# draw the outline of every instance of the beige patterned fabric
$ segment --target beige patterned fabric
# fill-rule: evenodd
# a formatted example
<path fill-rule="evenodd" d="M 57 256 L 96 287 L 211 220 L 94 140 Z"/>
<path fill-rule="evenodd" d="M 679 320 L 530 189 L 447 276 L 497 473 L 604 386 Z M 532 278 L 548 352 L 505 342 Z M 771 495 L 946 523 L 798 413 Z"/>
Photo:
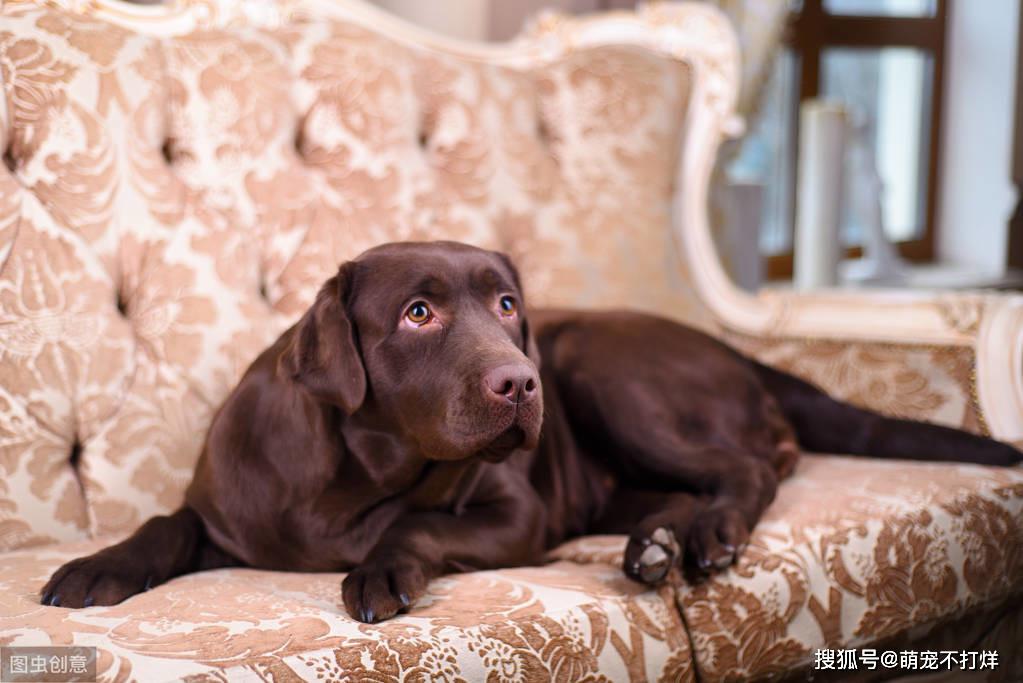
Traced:
<path fill-rule="evenodd" d="M 99 649 L 99 680 L 188 681 L 258 680 L 405 681 L 559 681 L 683 683 L 694 680 L 688 644 L 671 586 L 652 592 L 625 578 L 617 566 L 560 562 L 542 567 L 456 575 L 434 581 L 410 614 L 381 624 L 365 625 L 347 617 L 340 597 L 341 574 L 304 574 L 235 569 L 219 570 L 182 577 L 112 607 L 71 610 L 39 606 L 36 594 L 39 585 L 63 562 L 102 547 L 102 540 L 10 552 L 0 557 L 0 645 L 96 645 Z"/>
<path fill-rule="evenodd" d="M 579 48 L 544 68 L 512 69 L 399 42 L 348 22 L 307 16 L 272 31 L 240 28 L 158 39 L 50 8 L 7 3 L 0 9 L 1 141 L 5 164 L 0 170 L 0 552 L 0 644 L 97 644 L 102 680 L 342 679 L 402 680 L 717 681 L 795 671 L 807 664 L 815 647 L 906 637 L 968 615 L 974 625 L 998 621 L 1002 640 L 1018 633 L 1020 620 L 993 610 L 1023 588 L 1023 471 L 807 457 L 781 491 L 738 566 L 703 584 L 674 579 L 657 591 L 643 590 L 620 574 L 622 537 L 583 538 L 555 550 L 550 566 L 454 576 L 435 581 L 411 614 L 373 627 L 351 621 L 340 608 L 340 575 L 301 575 L 233 569 L 182 577 L 117 606 L 74 611 L 38 606 L 37 591 L 57 565 L 127 534 L 148 517 L 179 505 L 212 414 L 253 356 L 295 319 L 338 263 L 377 243 L 400 239 L 455 238 L 506 251 L 518 261 L 532 304 L 640 308 L 713 329 L 709 311 L 697 300 L 668 215 L 694 75 L 685 62 L 626 47 Z M 974 349 L 749 338 L 725 333 L 737 347 L 822 384 L 838 396 L 882 411 L 986 431 L 974 392 Z"/>
<path fill-rule="evenodd" d="M 927 628 L 967 614 L 992 605 L 1023 595 L 1023 468 L 999 469 L 976 466 L 874 460 L 850 457 L 805 455 L 791 478 L 781 484 L 776 501 L 769 507 L 736 566 L 705 581 L 674 579 L 679 588 L 679 602 L 693 647 L 696 674 L 700 681 L 754 680 L 812 666 L 815 649 L 858 647 L 896 637 L 908 649 L 915 641 L 927 642 Z M 556 557 L 620 563 L 623 540 L 593 537 L 554 552 Z M 970 640 L 944 638 L 961 650 Z"/>
<path fill-rule="evenodd" d="M 680 600 L 693 641 L 697 670 L 703 680 L 734 680 L 786 670 L 812 661 L 814 648 L 860 646 L 951 617 L 982 605 L 999 603 L 1023 589 L 1023 470 L 831 457 L 806 457 L 763 518 L 737 567 L 683 592 Z"/>
<path fill-rule="evenodd" d="M 520 72 L 406 47 L 355 25 L 326 20 L 292 24 L 276 31 L 208 31 L 163 41 L 55 10 L 6 6 L 0 20 L 0 53 L 6 108 L 2 131 L 9 164 L 0 174 L 4 190 L 0 217 L 0 455 L 0 549 L 124 532 L 180 503 L 211 414 L 251 359 L 308 305 L 317 287 L 344 260 L 379 242 L 447 237 L 507 251 L 519 262 L 532 302 L 581 306 L 630 305 L 706 323 L 672 247 L 668 207 L 690 80 L 686 66 L 633 49 L 609 48 L 579 52 L 541 72 Z"/>
<path fill-rule="evenodd" d="M 989 433 L 977 404 L 975 356 L 974 348 L 965 346 L 933 346 L 816 339 L 810 340 L 765 337 L 753 338 L 727 331 L 721 334 L 730 344 L 763 362 L 795 374 L 827 390 L 831 395 L 859 406 L 902 418 L 929 421 L 983 434 Z"/>
<path fill-rule="evenodd" d="M 0 644 L 95 644 L 101 648 L 101 680 L 167 680 L 196 675 L 196 680 L 221 680 L 248 675 L 279 680 L 329 671 L 328 678 L 376 668 L 379 679 L 500 680 L 724 681 L 758 678 L 808 667 L 817 647 L 853 647 L 886 639 L 908 648 L 918 642 L 964 643 L 934 628 L 966 615 L 980 639 L 986 632 L 994 647 L 1018 632 L 1019 615 L 1004 608 L 977 612 L 1023 595 L 1023 470 L 805 455 L 792 478 L 784 482 L 737 566 L 705 582 L 687 581 L 678 575 L 656 592 L 625 579 L 620 570 L 624 536 L 584 537 L 551 552 L 551 565 L 446 577 L 431 584 L 428 595 L 405 617 L 373 626 L 355 623 L 342 611 L 339 574 L 291 574 L 231 568 L 182 577 L 116 606 L 74 610 L 38 606 L 36 592 L 51 572 L 64 561 L 104 545 L 99 540 L 7 552 L 0 560 Z M 987 627 L 1002 620 L 998 634 Z"/>

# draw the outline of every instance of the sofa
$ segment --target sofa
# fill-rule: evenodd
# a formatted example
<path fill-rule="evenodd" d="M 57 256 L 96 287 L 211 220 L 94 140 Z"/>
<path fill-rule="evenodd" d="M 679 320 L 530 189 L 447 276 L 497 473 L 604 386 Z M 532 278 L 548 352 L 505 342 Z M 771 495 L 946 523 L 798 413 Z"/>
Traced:
<path fill-rule="evenodd" d="M 1023 470 L 807 454 L 781 489 L 736 565 L 703 581 L 675 573 L 656 590 L 628 581 L 619 569 L 625 537 L 582 537 L 553 550 L 543 566 L 444 576 L 408 614 L 372 626 L 349 619 L 340 600 L 341 574 L 298 574 L 231 568 L 184 576 L 113 606 L 73 610 L 39 605 L 38 591 L 59 564 L 122 538 L 149 517 L 179 506 L 212 414 L 255 355 L 297 318 L 339 263 L 382 241 L 446 238 L 506 251 L 519 264 L 530 306 L 633 307 L 685 321 L 856 404 L 1023 443 L 1023 297 L 1001 293 L 739 290 L 718 259 L 707 200 L 718 146 L 744 128 L 735 111 L 741 52 L 725 15 L 703 3 L 664 3 L 591 16 L 542 15 L 509 44 L 475 44 L 432 35 L 357 0 L 178 0 L 156 7 L 115 0 L 7 0 L 0 11 L 0 145 L 0 628 L 0 645 L 96 645 L 99 680 L 680 681 L 891 679 L 895 669 L 820 669 L 819 651 L 857 648 L 998 651 L 998 668 L 954 674 L 1009 681 L 1023 679 Z"/>

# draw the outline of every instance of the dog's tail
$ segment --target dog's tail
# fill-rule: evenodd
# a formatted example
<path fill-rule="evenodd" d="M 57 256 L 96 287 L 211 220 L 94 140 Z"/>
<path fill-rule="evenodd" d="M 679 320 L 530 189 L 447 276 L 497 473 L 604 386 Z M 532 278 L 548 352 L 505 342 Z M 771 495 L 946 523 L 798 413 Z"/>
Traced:
<path fill-rule="evenodd" d="M 846 454 L 902 459 L 977 463 L 991 465 L 1012 465 L 1023 461 L 1023 453 L 1012 446 L 956 429 L 928 423 L 888 417 L 833 399 L 816 386 L 782 371 L 751 361 L 762 383 L 778 402 L 783 413 L 794 429 L 801 449 L 811 452 Z"/>

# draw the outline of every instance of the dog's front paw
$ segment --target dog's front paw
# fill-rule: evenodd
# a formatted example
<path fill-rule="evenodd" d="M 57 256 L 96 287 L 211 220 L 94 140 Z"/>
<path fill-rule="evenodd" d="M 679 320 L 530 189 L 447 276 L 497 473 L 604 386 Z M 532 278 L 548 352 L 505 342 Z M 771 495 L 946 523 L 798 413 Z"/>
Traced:
<path fill-rule="evenodd" d="M 740 556 L 748 541 L 749 529 L 746 521 L 740 510 L 734 507 L 712 507 L 703 511 L 696 516 L 691 527 L 687 545 L 687 550 L 699 568 L 705 572 L 728 567 Z"/>
<path fill-rule="evenodd" d="M 674 531 L 670 526 L 659 526 L 651 534 L 635 533 L 629 539 L 624 555 L 624 571 L 629 578 L 650 585 L 658 584 L 666 578 L 670 570 L 680 562 L 681 550 Z"/>
<path fill-rule="evenodd" d="M 153 583 L 153 577 L 143 565 L 137 562 L 127 561 L 107 551 L 102 551 L 91 556 L 80 558 L 69 562 L 56 571 L 41 591 L 41 603 L 45 605 L 74 608 L 89 607 L 95 605 L 114 605 L 131 596 L 149 589 Z"/>
<path fill-rule="evenodd" d="M 342 583 L 342 597 L 347 610 L 352 617 L 365 623 L 373 623 L 387 619 L 408 610 L 423 593 L 428 582 L 422 563 L 416 559 L 405 555 L 378 560 L 370 560 L 349 573 Z"/>

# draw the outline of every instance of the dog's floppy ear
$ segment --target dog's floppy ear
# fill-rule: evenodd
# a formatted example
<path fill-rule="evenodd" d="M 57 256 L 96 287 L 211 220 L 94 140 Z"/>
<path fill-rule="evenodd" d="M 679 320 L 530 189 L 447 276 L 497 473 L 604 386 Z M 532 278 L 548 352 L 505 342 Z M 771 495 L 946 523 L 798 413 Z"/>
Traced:
<path fill-rule="evenodd" d="M 520 303 L 521 332 L 523 340 L 523 350 L 538 370 L 540 368 L 541 358 L 535 339 L 531 331 L 527 316 L 525 310 L 525 303 L 523 299 Z M 510 272 L 519 295 L 524 299 L 524 294 L 519 273 L 515 265 L 507 255 L 501 252 L 494 252 Z"/>
<path fill-rule="evenodd" d="M 339 406 L 347 414 L 352 415 L 363 403 L 367 388 L 365 371 L 356 339 L 357 332 L 348 312 L 348 303 L 354 266 L 351 261 L 341 266 L 338 273 L 327 281 L 320 290 L 312 307 L 306 312 L 297 325 L 289 347 L 283 352 L 279 360 L 279 371 L 298 384 L 319 400 Z"/>

